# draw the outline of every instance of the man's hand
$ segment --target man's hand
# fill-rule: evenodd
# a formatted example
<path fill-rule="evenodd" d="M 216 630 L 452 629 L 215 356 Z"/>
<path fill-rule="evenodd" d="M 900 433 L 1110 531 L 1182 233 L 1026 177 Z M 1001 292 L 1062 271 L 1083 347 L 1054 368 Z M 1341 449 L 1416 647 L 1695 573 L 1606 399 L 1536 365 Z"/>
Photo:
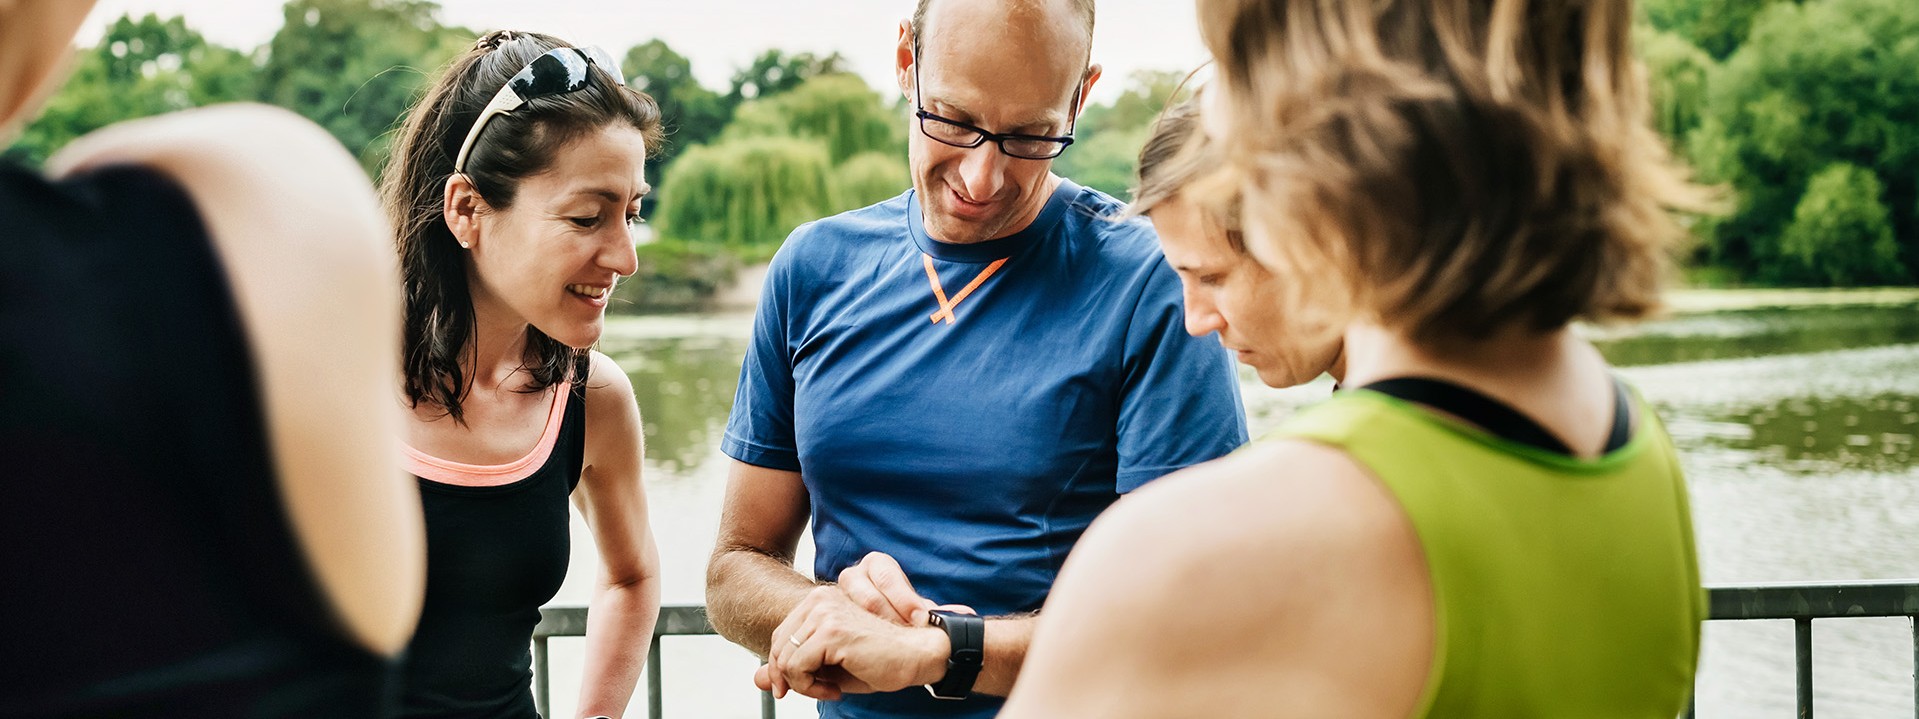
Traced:
<path fill-rule="evenodd" d="M 843 693 L 888 692 L 937 681 L 944 676 L 951 644 L 942 630 L 925 625 L 907 626 L 884 619 L 857 603 L 837 586 L 817 586 L 772 633 L 768 663 L 755 672 L 755 684 L 781 698 L 790 690 L 820 700 L 839 700 Z M 924 617 L 927 608 L 907 610 L 907 614 Z"/>
<path fill-rule="evenodd" d="M 837 585 L 853 602 L 876 616 L 903 626 L 919 627 L 928 625 L 928 611 L 935 609 L 975 613 L 970 607 L 954 604 L 940 605 L 918 594 L 909 578 L 895 559 L 883 552 L 871 552 L 857 564 L 844 570 L 838 579 Z"/>

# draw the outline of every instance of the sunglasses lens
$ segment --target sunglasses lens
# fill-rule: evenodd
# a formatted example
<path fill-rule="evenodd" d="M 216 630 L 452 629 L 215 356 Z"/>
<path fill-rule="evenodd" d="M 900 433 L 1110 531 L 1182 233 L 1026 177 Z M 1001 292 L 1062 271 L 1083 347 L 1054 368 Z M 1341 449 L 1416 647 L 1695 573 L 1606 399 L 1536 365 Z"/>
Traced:
<path fill-rule="evenodd" d="M 526 100 L 575 91 L 586 85 L 589 65 L 585 58 L 567 48 L 561 48 L 547 53 L 539 57 L 511 79 L 509 85 L 522 99 Z"/>
<path fill-rule="evenodd" d="M 588 46 L 580 49 L 594 65 L 598 66 L 622 86 L 626 85 L 620 63 L 603 49 L 597 46 Z"/>

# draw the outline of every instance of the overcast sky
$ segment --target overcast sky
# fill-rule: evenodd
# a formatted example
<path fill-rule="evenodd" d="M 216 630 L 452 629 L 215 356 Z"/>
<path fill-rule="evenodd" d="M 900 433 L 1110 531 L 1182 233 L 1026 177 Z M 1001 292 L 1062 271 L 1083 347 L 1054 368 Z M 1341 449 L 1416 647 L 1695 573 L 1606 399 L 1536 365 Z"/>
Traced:
<path fill-rule="evenodd" d="M 892 51 L 899 21 L 912 13 L 913 0 L 442 0 L 440 21 L 481 31 L 506 28 L 548 32 L 578 44 L 598 44 L 617 56 L 633 45 L 658 37 L 690 59 L 695 74 L 706 86 L 724 92 L 734 71 L 768 48 L 820 54 L 838 51 L 850 61 L 852 68 L 877 88 L 891 87 Z M 1189 70 L 1205 61 L 1191 0 L 1099 0 L 1093 59 L 1105 67 L 1105 78 L 1095 89 L 1094 100 L 1109 100 L 1122 90 L 1127 76 L 1137 69 Z M 266 42 L 282 24 L 281 3 L 268 0 L 99 0 L 78 41 L 91 46 L 110 22 L 123 14 L 184 15 L 189 25 L 219 44 L 249 49 Z"/>

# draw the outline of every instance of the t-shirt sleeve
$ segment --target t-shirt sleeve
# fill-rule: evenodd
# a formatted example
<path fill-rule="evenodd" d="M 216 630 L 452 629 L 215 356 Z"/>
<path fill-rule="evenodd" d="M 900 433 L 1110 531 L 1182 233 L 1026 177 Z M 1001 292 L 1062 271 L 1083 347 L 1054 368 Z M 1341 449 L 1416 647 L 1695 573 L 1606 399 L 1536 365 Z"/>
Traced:
<path fill-rule="evenodd" d="M 1185 332 L 1178 277 L 1157 257 L 1130 321 L 1125 344 L 1126 381 L 1119 414 L 1117 444 L 1119 468 L 1116 478 L 1117 489 L 1124 494 L 1173 471 L 1222 456 L 1246 442 L 1247 430 L 1233 359 L 1212 335 L 1195 338 Z"/>
<path fill-rule="evenodd" d="M 720 449 L 729 457 L 756 466 L 791 471 L 800 471 L 794 431 L 794 378 L 788 326 L 793 272 L 791 252 L 798 230 L 770 265 L 756 312 L 752 336 L 744 359 L 734 402 Z"/>

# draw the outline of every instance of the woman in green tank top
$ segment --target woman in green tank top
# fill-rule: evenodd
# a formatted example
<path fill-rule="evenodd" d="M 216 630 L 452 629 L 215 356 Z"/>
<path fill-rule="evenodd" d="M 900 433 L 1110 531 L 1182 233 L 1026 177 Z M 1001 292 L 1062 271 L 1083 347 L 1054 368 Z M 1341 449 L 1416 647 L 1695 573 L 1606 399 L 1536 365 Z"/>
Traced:
<path fill-rule="evenodd" d="M 1247 251 L 1280 289 L 1235 311 L 1289 318 L 1290 337 L 1268 337 L 1258 353 L 1343 339 L 1346 391 L 1297 415 L 1266 440 L 1138 491 L 1101 517 L 1074 551 L 1043 614 L 1073 619 L 1042 623 L 1004 717 L 1676 717 L 1690 694 L 1704 609 L 1685 486 L 1666 430 L 1569 325 L 1635 319 L 1655 311 L 1668 249 L 1683 236 L 1672 212 L 1706 208 L 1708 196 L 1686 182 L 1647 123 L 1647 97 L 1630 55 L 1630 3 L 1610 0 L 1327 3 L 1316 0 L 1199 0 L 1202 29 L 1219 66 L 1201 121 L 1211 142 L 1192 144 L 1183 161 L 1202 169 L 1178 194 L 1240 215 Z"/>

